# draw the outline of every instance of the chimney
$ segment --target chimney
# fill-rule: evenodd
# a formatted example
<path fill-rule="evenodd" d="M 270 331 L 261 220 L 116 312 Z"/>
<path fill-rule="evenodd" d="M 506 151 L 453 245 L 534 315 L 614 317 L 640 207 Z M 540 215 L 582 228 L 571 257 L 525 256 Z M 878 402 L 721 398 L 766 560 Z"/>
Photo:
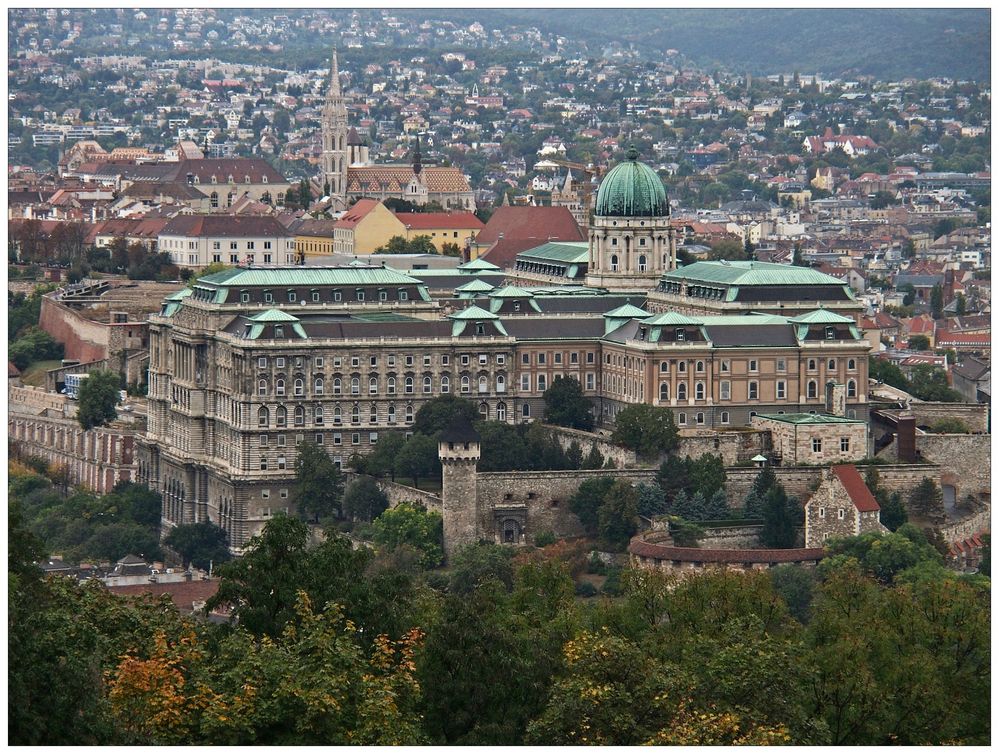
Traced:
<path fill-rule="evenodd" d="M 898 415 L 897 426 L 896 443 L 897 457 L 899 462 L 906 463 L 913 463 L 917 461 L 915 442 L 915 418 L 913 414 L 909 413 L 904 413 Z"/>

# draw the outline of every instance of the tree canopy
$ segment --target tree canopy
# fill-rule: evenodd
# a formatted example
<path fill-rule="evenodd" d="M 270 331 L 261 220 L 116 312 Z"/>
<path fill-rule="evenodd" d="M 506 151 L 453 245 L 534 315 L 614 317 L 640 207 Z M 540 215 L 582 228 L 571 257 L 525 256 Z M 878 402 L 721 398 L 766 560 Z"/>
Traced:
<path fill-rule="evenodd" d="M 116 406 L 120 401 L 121 378 L 117 373 L 107 370 L 95 370 L 89 374 L 79 387 L 77 417 L 78 421 L 83 429 L 90 429 L 97 426 L 103 426 L 117 418 Z"/>
<path fill-rule="evenodd" d="M 572 377 L 557 376 L 543 394 L 545 405 L 545 421 L 557 425 L 589 431 L 593 428 L 594 421 L 592 413 L 592 403 L 583 393 L 582 386 L 578 380 Z"/>
<path fill-rule="evenodd" d="M 634 404 L 619 411 L 615 418 L 615 428 L 612 438 L 614 442 L 635 451 L 641 456 L 651 458 L 673 451 L 679 445 L 678 433 L 671 410 L 644 404 Z"/>

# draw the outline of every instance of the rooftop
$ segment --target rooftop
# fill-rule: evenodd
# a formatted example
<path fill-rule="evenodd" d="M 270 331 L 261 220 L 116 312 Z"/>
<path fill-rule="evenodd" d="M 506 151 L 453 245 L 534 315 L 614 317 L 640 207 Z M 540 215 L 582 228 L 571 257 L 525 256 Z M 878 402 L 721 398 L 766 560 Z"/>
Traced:
<path fill-rule="evenodd" d="M 663 274 L 664 279 L 706 282 L 745 286 L 761 285 L 766 286 L 780 285 L 787 286 L 810 285 L 824 285 L 844 287 L 843 281 L 810 268 L 773 263 L 750 261 L 700 261 Z"/>
<path fill-rule="evenodd" d="M 758 414 L 756 418 L 783 422 L 796 425 L 852 424 L 865 424 L 862 420 L 823 414 L 797 413 L 792 413 L 788 414 Z"/>

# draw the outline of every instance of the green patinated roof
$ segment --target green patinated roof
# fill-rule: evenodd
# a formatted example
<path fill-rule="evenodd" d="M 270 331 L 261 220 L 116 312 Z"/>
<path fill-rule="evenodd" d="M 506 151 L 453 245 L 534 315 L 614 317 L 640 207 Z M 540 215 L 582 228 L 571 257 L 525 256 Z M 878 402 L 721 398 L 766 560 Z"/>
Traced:
<path fill-rule="evenodd" d="M 694 319 L 675 312 L 665 312 L 642 319 L 643 324 L 658 326 L 689 325 L 699 325 L 703 323 L 703 318 L 699 319 Z"/>
<path fill-rule="evenodd" d="M 601 315 L 606 318 L 625 318 L 630 319 L 635 318 L 644 319 L 649 316 L 647 312 L 629 303 L 625 304 Z"/>
<path fill-rule="evenodd" d="M 496 287 L 487 282 L 479 279 L 474 279 L 454 289 L 458 292 L 462 292 L 466 293 L 471 292 L 486 292 L 494 290 Z"/>
<path fill-rule="evenodd" d="M 163 299 L 166 301 L 179 301 L 193 294 L 193 289 L 188 287 L 180 290 L 168 295 Z"/>
<path fill-rule="evenodd" d="M 448 318 L 454 320 L 499 320 L 498 316 L 480 307 L 474 305 L 448 315 Z"/>
<path fill-rule="evenodd" d="M 464 271 L 491 270 L 500 270 L 500 267 L 485 260 L 480 258 L 478 258 L 469 262 L 459 265 L 457 269 Z"/>
<path fill-rule="evenodd" d="M 269 309 L 253 315 L 247 316 L 247 319 L 251 320 L 257 323 L 270 323 L 293 322 L 300 322 L 299 318 L 277 309 Z"/>
<path fill-rule="evenodd" d="M 490 298 L 531 298 L 534 294 L 520 287 L 508 285 L 493 291 L 489 295 Z"/>
<path fill-rule="evenodd" d="M 814 269 L 774 263 L 746 261 L 701 261 L 675 269 L 664 274 L 663 280 L 682 280 L 743 286 L 762 285 L 828 285 L 845 286 L 844 282 Z"/>
<path fill-rule="evenodd" d="M 310 267 L 298 266 L 278 268 L 235 268 L 201 278 L 196 285 L 213 287 L 226 286 L 279 286 L 350 285 L 405 284 L 420 285 L 422 281 L 389 267 Z"/>
<path fill-rule="evenodd" d="M 856 324 L 853 319 L 827 310 L 819 309 L 792 318 L 790 321 L 800 324 Z"/>
<path fill-rule="evenodd" d="M 549 242 L 542 245 L 521 252 L 516 256 L 535 260 L 571 264 L 580 264 L 588 261 L 589 247 L 588 242 Z"/>
<path fill-rule="evenodd" d="M 614 167 L 601 182 L 598 191 L 595 210 L 596 216 L 637 217 L 664 217 L 668 215 L 668 201 L 663 183 L 657 173 L 644 163 L 638 161 L 638 150 L 633 146 L 627 151 L 627 160 Z"/>
<path fill-rule="evenodd" d="M 394 312 L 357 312 L 351 315 L 352 320 L 367 322 L 414 322 L 421 321 L 417 318 Z"/>
<path fill-rule="evenodd" d="M 728 326 L 732 325 L 745 326 L 770 325 L 785 325 L 790 322 L 789 318 L 780 315 L 754 312 L 749 314 L 714 315 L 706 316 L 701 319 L 699 323 L 710 326 Z"/>
<path fill-rule="evenodd" d="M 778 421 L 798 425 L 844 424 L 864 424 L 862 420 L 829 415 L 825 414 L 794 413 L 790 414 L 758 414 L 758 418 Z"/>

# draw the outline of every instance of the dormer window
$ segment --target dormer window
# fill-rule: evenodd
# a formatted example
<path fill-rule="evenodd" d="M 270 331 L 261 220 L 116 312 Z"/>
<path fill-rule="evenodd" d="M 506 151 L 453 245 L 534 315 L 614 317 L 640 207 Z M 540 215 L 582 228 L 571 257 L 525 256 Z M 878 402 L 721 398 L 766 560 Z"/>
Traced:
<path fill-rule="evenodd" d="M 293 290 L 287 290 L 287 297 L 289 302 L 295 302 L 297 299 L 297 293 Z"/>
<path fill-rule="evenodd" d="M 275 325 L 274 330 L 275 338 L 284 338 L 284 327 L 280 325 Z"/>
<path fill-rule="evenodd" d="M 685 341 L 686 333 L 685 329 L 681 328 L 677 328 L 675 331 L 675 341 Z"/>
<path fill-rule="evenodd" d="M 234 179 L 232 175 L 230 174 L 227 179 L 228 183 L 232 184 L 234 183 Z"/>
<path fill-rule="evenodd" d="M 213 184 L 217 184 L 217 177 L 213 174 L 211 177 L 211 183 Z"/>
<path fill-rule="evenodd" d="M 476 322 L 475 325 L 476 331 L 476 335 L 485 335 L 485 328 L 483 322 Z"/>
<path fill-rule="evenodd" d="M 835 328 L 831 326 L 825 326 L 825 339 L 830 340 L 835 339 Z"/>
<path fill-rule="evenodd" d="M 264 290 L 264 299 L 265 303 L 273 303 L 273 293 L 269 290 Z"/>
<path fill-rule="evenodd" d="M 262 176 L 261 181 L 261 182 L 265 184 L 268 182 L 267 177 L 268 176 Z"/>
<path fill-rule="evenodd" d="M 245 175 L 244 178 L 244 183 L 246 184 L 250 184 L 251 182 L 250 176 L 249 175 Z"/>
<path fill-rule="evenodd" d="M 647 328 L 642 326 L 639 330 L 639 340 L 644 341 L 646 340 L 647 334 Z"/>

